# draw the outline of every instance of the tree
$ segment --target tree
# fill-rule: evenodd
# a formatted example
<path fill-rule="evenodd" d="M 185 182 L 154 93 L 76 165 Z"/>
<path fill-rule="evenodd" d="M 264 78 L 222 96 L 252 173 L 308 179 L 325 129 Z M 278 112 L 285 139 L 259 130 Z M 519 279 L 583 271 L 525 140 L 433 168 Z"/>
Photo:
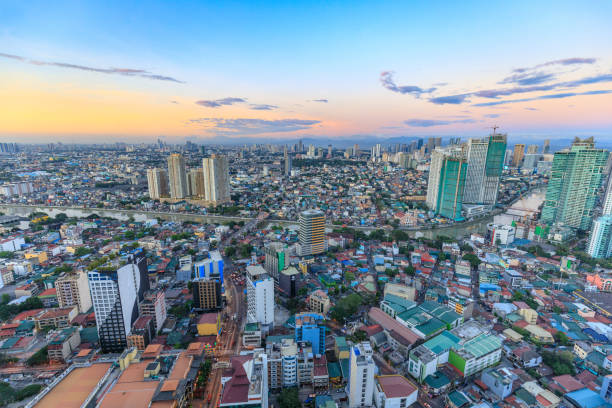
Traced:
<path fill-rule="evenodd" d="M 279 396 L 277 401 L 280 408 L 301 408 L 301 404 L 299 398 L 298 390 L 295 386 L 291 388 L 284 388 L 281 392 Z"/>
<path fill-rule="evenodd" d="M 14 253 L 9 251 L 0 251 L 0 258 L 8 259 L 12 259 L 14 257 Z"/>
<path fill-rule="evenodd" d="M 339 322 L 344 323 L 346 319 L 347 319 L 354 315 L 357 311 L 359 307 L 363 302 L 362 297 L 358 294 L 353 293 L 339 300 L 336 305 L 332 308 L 331 313 L 331 317 Z"/>
<path fill-rule="evenodd" d="M 472 268 L 478 268 L 481 262 L 480 260 L 475 254 L 471 253 L 467 253 L 462 256 L 462 259 L 466 260 L 470 262 Z"/>
<path fill-rule="evenodd" d="M 35 366 L 45 364 L 49 362 L 48 355 L 48 349 L 46 345 L 45 347 L 44 347 L 40 349 L 29 358 L 27 359 L 26 364 L 29 366 Z"/>
<path fill-rule="evenodd" d="M 562 345 L 562 346 L 566 346 L 570 345 L 570 341 L 568 337 L 563 332 L 559 331 L 555 333 L 554 336 L 556 343 Z"/>

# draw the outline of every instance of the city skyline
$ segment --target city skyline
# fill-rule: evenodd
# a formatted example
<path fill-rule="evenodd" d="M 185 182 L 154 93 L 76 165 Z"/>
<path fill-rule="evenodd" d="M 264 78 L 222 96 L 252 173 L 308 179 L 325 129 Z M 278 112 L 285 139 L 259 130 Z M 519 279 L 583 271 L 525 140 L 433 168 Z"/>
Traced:
<path fill-rule="evenodd" d="M 4 28 L 1 32 L 0 66 L 6 82 L 0 117 L 0 140 L 24 143 L 55 142 L 78 143 L 153 141 L 160 137 L 166 142 L 253 139 L 277 140 L 307 138 L 341 140 L 366 137 L 443 136 L 483 137 L 493 124 L 500 124 L 509 137 L 533 136 L 552 139 L 591 135 L 605 141 L 612 133 L 609 108 L 612 104 L 612 59 L 607 51 L 612 5 L 604 3 L 581 5 L 568 2 L 516 3 L 492 6 L 480 1 L 459 5 L 448 3 L 437 9 L 413 4 L 307 3 L 301 5 L 261 4 L 147 4 L 146 8 L 117 3 L 57 4 L 52 9 L 42 4 L 11 2 L 0 5 Z"/>

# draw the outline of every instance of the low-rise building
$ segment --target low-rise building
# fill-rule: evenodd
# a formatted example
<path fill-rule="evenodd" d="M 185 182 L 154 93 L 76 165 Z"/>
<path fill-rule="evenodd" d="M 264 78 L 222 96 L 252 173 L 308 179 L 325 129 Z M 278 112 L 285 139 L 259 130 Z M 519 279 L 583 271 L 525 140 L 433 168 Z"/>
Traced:
<path fill-rule="evenodd" d="M 418 387 L 402 375 L 381 375 L 375 377 L 374 396 L 374 405 L 378 408 L 403 408 L 408 407 L 417 401 L 418 395 Z"/>
<path fill-rule="evenodd" d="M 47 348 L 49 360 L 64 362 L 71 356 L 73 352 L 77 350 L 81 340 L 79 331 L 77 327 L 69 327 L 59 331 L 53 332 L 49 334 L 49 340 Z"/>

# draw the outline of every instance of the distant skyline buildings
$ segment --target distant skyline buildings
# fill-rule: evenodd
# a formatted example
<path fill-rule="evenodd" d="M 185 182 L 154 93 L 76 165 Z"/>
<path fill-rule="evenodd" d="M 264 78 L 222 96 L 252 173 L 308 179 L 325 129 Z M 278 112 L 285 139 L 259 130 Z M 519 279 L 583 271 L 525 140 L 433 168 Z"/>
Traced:
<path fill-rule="evenodd" d="M 214 205 L 225 203 L 231 201 L 230 195 L 229 178 L 229 169 L 227 157 L 214 154 L 209 157 L 203 159 L 203 167 L 204 199 Z"/>
<path fill-rule="evenodd" d="M 180 199 L 184 198 L 188 195 L 188 191 L 185 162 L 184 158 L 181 154 L 175 153 L 168 156 L 168 173 L 170 192 L 170 197 L 176 199 Z"/>

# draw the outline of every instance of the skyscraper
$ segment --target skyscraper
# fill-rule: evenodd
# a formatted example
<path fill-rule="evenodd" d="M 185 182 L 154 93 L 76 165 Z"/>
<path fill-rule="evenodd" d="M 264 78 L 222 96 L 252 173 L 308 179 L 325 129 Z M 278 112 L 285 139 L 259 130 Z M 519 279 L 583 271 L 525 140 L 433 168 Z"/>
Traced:
<path fill-rule="evenodd" d="M 492 205 L 496 204 L 497 197 L 499 186 L 499 182 L 503 169 L 507 139 L 506 134 L 491 134 L 486 140 L 470 139 L 467 144 L 467 169 L 463 199 L 464 203 L 474 203 Z"/>
<path fill-rule="evenodd" d="M 374 379 L 376 366 L 373 360 L 373 351 L 369 342 L 363 342 L 357 345 L 352 346 L 350 350 L 349 365 L 348 400 L 350 408 L 364 407 L 368 407 L 372 406 L 374 389 Z"/>
<path fill-rule="evenodd" d="M 595 220 L 592 227 L 587 248 L 587 253 L 594 258 L 609 258 L 612 254 L 612 215 L 604 215 Z"/>
<path fill-rule="evenodd" d="M 258 322 L 265 328 L 271 328 L 274 323 L 274 280 L 267 273 L 261 265 L 248 265 L 246 273 L 247 309 L 247 317 L 249 322 L 253 323 Z"/>
<path fill-rule="evenodd" d="M 548 139 L 544 140 L 543 150 L 543 154 L 548 154 L 550 151 L 550 141 L 551 140 Z"/>
<path fill-rule="evenodd" d="M 570 148 L 555 153 L 551 172 L 541 217 L 542 221 L 549 224 L 558 223 L 582 230 L 588 230 L 591 224 L 598 191 L 601 185 L 603 171 L 609 155 L 607 150 L 595 148 L 593 138 L 583 139 L 576 138 Z"/>
<path fill-rule="evenodd" d="M 155 168 L 147 170 L 147 176 L 149 196 L 152 199 L 158 199 L 162 197 L 168 196 L 169 192 L 168 185 L 168 176 L 166 171 L 162 169 Z"/>
<path fill-rule="evenodd" d="M 196 169 L 191 169 L 187 175 L 189 190 L 189 195 L 190 195 L 196 198 L 204 198 L 205 194 L 204 181 L 204 174 L 202 168 Z"/>
<path fill-rule="evenodd" d="M 231 202 L 229 182 L 229 170 L 227 157 L 213 154 L 211 157 L 203 159 L 204 189 L 205 195 L 204 193 L 205 200 L 215 205 Z"/>
<path fill-rule="evenodd" d="M 332 157 L 332 146 L 333 145 L 329 144 L 327 150 L 327 157 L 330 158 Z"/>
<path fill-rule="evenodd" d="M 323 212 L 311 209 L 300 213 L 298 222 L 299 224 L 299 233 L 300 255 L 303 256 L 318 254 L 325 251 L 325 216 Z"/>
<path fill-rule="evenodd" d="M 432 152 L 426 202 L 430 209 L 436 213 L 450 219 L 460 220 L 463 201 L 463 195 L 467 169 L 467 164 L 464 158 L 461 149 L 456 148 L 448 149 L 437 149 Z"/>
<path fill-rule="evenodd" d="M 59 307 L 60 308 L 77 305 L 79 313 L 86 313 L 91 308 L 92 304 L 91 295 L 89 289 L 87 275 L 83 272 L 77 272 L 75 273 L 70 273 L 60 277 L 55 281 L 55 285 Z"/>
<path fill-rule="evenodd" d="M 525 145 L 523 144 L 515 144 L 514 148 L 512 165 L 515 167 L 520 167 L 525 153 Z"/>
<path fill-rule="evenodd" d="M 534 154 L 538 153 L 539 146 L 537 145 L 530 145 L 528 146 L 527 147 L 527 154 Z"/>
<path fill-rule="evenodd" d="M 292 164 L 292 160 L 291 156 L 287 154 L 284 159 L 284 175 L 287 177 L 291 176 Z"/>
<path fill-rule="evenodd" d="M 188 190 L 186 172 L 185 161 L 182 155 L 174 153 L 168 157 L 168 175 L 170 187 L 170 194 L 171 198 L 181 199 L 186 197 Z"/>
<path fill-rule="evenodd" d="M 602 215 L 612 215 L 612 174 L 611 172 L 608 176 L 607 185 L 606 189 L 604 193 L 604 196 L 602 208 Z"/>
<path fill-rule="evenodd" d="M 129 255 L 127 264 L 115 270 L 103 268 L 88 272 L 88 279 L 95 315 L 100 345 L 104 352 L 121 353 L 127 346 L 127 337 L 131 332 L 131 327 L 139 316 L 139 303 L 143 300 L 144 294 L 149 288 L 146 257 L 140 252 L 135 254 Z"/>

